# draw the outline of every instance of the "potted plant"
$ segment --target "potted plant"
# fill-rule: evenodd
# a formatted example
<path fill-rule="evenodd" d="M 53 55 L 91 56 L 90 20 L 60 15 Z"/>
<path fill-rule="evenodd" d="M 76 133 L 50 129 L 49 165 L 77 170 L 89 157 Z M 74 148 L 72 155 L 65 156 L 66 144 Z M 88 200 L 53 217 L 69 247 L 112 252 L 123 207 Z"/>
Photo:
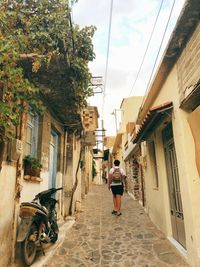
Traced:
<path fill-rule="evenodd" d="M 24 175 L 28 175 L 33 176 L 40 177 L 40 173 L 42 166 L 42 164 L 41 164 L 39 159 L 30 155 L 26 155 L 28 156 L 25 156 L 23 160 L 24 166 Z"/>

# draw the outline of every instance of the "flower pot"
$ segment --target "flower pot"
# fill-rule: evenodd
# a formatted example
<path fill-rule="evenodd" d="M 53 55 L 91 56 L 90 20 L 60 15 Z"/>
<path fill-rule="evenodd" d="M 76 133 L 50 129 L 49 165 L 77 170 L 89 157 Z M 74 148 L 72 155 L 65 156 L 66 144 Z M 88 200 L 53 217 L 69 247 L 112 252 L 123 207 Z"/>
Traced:
<path fill-rule="evenodd" d="M 40 170 L 41 172 L 40 168 L 34 169 L 36 168 L 32 168 L 31 164 L 27 162 L 24 164 L 24 175 L 28 175 L 33 176 L 40 177 Z"/>

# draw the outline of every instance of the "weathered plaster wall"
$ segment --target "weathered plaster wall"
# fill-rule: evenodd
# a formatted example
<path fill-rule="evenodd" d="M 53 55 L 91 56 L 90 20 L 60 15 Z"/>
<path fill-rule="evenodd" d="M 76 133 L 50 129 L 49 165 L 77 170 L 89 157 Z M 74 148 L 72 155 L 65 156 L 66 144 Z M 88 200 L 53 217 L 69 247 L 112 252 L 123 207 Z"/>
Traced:
<path fill-rule="evenodd" d="M 121 153 L 121 158 L 122 162 L 121 167 L 125 169 L 125 165 L 124 160 L 122 160 L 124 157 L 124 146 L 125 144 L 128 140 L 128 134 L 126 131 L 126 126 L 128 122 L 135 122 L 139 111 L 139 109 L 142 103 L 143 97 L 141 96 L 136 96 L 132 97 L 124 98 L 122 103 L 121 106 L 121 110 L 122 114 L 121 119 L 121 123 L 120 132 L 124 133 L 123 134 L 122 137 L 121 148 L 122 152 Z"/>
<path fill-rule="evenodd" d="M 162 104 L 167 101 L 173 101 L 173 106 L 172 121 L 175 147 L 176 151 L 182 200 L 186 235 L 186 245 L 188 253 L 188 258 L 193 265 L 194 266 L 200 266 L 199 250 L 200 251 L 198 239 L 200 238 L 200 216 L 199 203 L 200 199 L 199 195 L 200 187 L 200 182 L 199 177 L 195 163 L 195 158 L 194 143 L 189 125 L 187 121 L 188 114 L 179 108 L 179 95 L 176 65 L 170 73 L 159 94 L 155 100 L 152 106 L 156 106 Z M 156 131 L 157 135 L 156 139 L 156 151 L 158 167 L 159 181 L 159 187 L 157 191 L 154 190 L 151 183 L 151 174 L 147 166 L 147 170 L 145 176 L 146 178 L 148 206 L 147 208 L 151 218 L 166 235 L 171 236 L 172 231 L 171 226 L 168 191 L 165 162 L 163 157 L 164 151 L 162 151 L 161 129 Z M 161 207 L 161 202 L 164 208 Z"/>
<path fill-rule="evenodd" d="M 102 165 L 102 159 L 97 159 L 95 160 L 96 166 L 97 175 L 94 177 L 93 183 L 94 181 L 94 184 L 102 184 L 102 169 L 101 171 Z"/>
<path fill-rule="evenodd" d="M 57 132 L 58 136 L 58 146 L 57 163 L 56 186 L 58 187 L 62 185 L 62 173 L 63 162 L 64 140 L 64 130 L 56 120 L 52 117 L 50 113 L 46 110 L 43 116 L 40 120 L 39 128 L 38 149 L 38 158 L 40 158 L 43 167 L 41 173 L 42 182 L 35 182 L 23 180 L 23 189 L 22 189 L 20 202 L 27 201 L 31 201 L 35 195 L 44 190 L 48 189 L 49 175 L 49 156 L 50 150 L 51 130 L 53 129 Z"/>
<path fill-rule="evenodd" d="M 0 185 L 1 191 L 0 212 L 0 255 L 1 253 L 0 262 L 0 266 L 5 266 L 5 267 L 9 266 L 11 260 L 12 254 L 12 249 L 13 243 L 12 245 L 13 231 L 13 217 L 15 201 L 14 202 L 15 190 L 16 171 L 15 167 L 6 165 L 3 162 L 3 167 L 1 172 L 0 173 Z"/>

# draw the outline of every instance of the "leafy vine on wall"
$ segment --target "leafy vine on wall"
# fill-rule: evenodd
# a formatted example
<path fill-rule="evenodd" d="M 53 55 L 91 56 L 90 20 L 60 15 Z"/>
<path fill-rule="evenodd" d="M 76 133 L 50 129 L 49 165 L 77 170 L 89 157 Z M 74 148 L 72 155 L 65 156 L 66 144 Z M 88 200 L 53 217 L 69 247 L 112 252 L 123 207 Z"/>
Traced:
<path fill-rule="evenodd" d="M 48 95 L 52 96 L 57 89 L 57 97 L 63 99 L 62 105 L 70 106 L 75 115 L 86 103 L 86 99 L 92 93 L 88 86 L 91 76 L 88 67 L 88 62 L 93 60 L 95 56 L 93 51 L 92 38 L 96 28 L 92 26 L 81 29 L 77 24 L 71 27 L 69 6 L 67 0 L 11 0 L 2 0 L 0 4 L 0 100 L 0 142 L 4 142 L 8 140 L 13 136 L 13 131 L 17 135 L 17 128 L 20 124 L 20 118 L 25 109 L 27 103 L 37 110 L 42 112 L 44 108 L 41 99 L 41 94 L 48 97 Z M 55 72 L 57 75 L 50 75 Z"/>

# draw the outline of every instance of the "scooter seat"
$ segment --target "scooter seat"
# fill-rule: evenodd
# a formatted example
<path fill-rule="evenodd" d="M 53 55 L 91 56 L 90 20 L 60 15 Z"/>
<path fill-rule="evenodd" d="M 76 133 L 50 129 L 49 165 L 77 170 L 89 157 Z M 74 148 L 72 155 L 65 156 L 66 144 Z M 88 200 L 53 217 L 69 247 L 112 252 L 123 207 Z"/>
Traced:
<path fill-rule="evenodd" d="M 47 208 L 35 202 L 22 202 L 21 205 L 21 207 L 26 207 L 26 206 L 35 208 L 40 210 L 46 214 L 47 216 L 48 212 Z"/>

